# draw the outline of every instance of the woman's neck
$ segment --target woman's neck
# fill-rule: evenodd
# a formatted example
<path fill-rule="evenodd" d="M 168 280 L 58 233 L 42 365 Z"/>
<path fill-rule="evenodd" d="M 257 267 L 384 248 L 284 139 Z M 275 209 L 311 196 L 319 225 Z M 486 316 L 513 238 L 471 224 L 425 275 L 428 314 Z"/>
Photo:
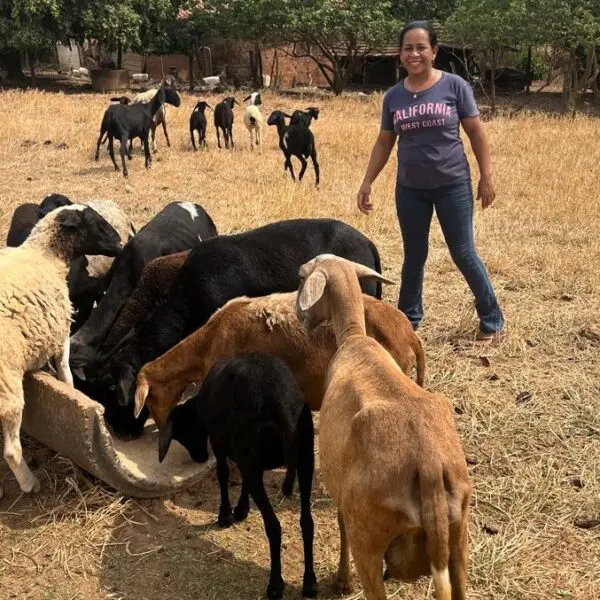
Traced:
<path fill-rule="evenodd" d="M 430 82 L 432 82 L 436 79 L 437 75 L 437 71 L 433 67 L 424 73 L 417 75 L 407 75 L 406 79 L 408 82 L 411 88 L 419 88 L 425 86 Z"/>

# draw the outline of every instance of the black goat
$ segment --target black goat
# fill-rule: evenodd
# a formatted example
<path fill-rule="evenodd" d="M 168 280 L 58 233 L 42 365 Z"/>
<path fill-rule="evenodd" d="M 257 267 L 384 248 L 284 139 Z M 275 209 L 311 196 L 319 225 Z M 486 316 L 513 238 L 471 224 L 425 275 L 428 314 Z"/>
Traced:
<path fill-rule="evenodd" d="M 97 144 L 95 160 L 99 159 L 99 151 L 104 133 L 108 133 L 108 144 L 110 156 L 116 171 L 118 167 L 114 155 L 113 139 L 117 138 L 120 142 L 120 151 L 123 174 L 126 178 L 128 174 L 125 158 L 126 153 L 131 158 L 131 153 L 127 151 L 127 143 L 130 138 L 140 137 L 144 145 L 145 161 L 146 168 L 150 167 L 152 160 L 149 148 L 148 140 L 153 124 L 153 118 L 155 114 L 165 102 L 171 104 L 176 107 L 180 106 L 181 100 L 177 92 L 169 87 L 162 86 L 149 104 L 137 103 L 127 105 L 119 103 L 109 106 L 104 115 Z"/>
<path fill-rule="evenodd" d="M 290 120 L 290 125 L 305 124 L 307 127 L 311 125 L 312 119 L 318 120 L 318 116 L 321 111 L 316 107 L 308 107 L 305 111 L 295 110 L 292 114 Z"/>
<path fill-rule="evenodd" d="M 311 413 L 287 365 L 279 359 L 258 354 L 249 355 L 217 361 L 203 383 L 197 396 L 172 410 L 159 436 L 159 461 L 163 462 L 173 437 L 185 447 L 196 462 L 206 462 L 209 456 L 207 446 L 209 440 L 217 461 L 217 470 L 221 499 L 218 522 L 221 527 L 228 527 L 235 521 L 244 521 L 249 511 L 249 494 L 260 510 L 270 547 L 271 569 L 267 593 L 268 599 L 278 599 L 283 597 L 284 582 L 281 573 L 281 527 L 264 487 L 263 472 L 285 465 L 287 472 L 282 488 L 284 495 L 291 495 L 295 473 L 298 477 L 301 505 L 300 520 L 304 550 L 303 597 L 317 596 L 317 585 L 313 565 L 313 548 L 314 526 L 310 508 L 310 502 L 314 465 L 314 431 Z M 227 461 L 228 457 L 237 464 L 242 477 L 241 494 L 236 508 L 232 513 L 228 490 L 229 471 Z"/>
<path fill-rule="evenodd" d="M 213 111 L 211 106 L 205 101 L 201 101 L 196 104 L 190 118 L 190 122 L 189 124 L 191 140 L 194 151 L 197 151 L 194 135 L 194 131 L 197 131 L 199 140 L 198 144 L 206 147 L 206 138 L 207 120 L 205 114 L 205 109 L 208 108 Z"/>
<path fill-rule="evenodd" d="M 39 205 L 32 203 L 26 203 L 18 206 L 15 210 L 12 217 L 7 236 L 6 245 L 9 247 L 18 247 L 26 240 L 34 226 L 45 216 L 54 209 L 72 204 L 72 203 L 65 195 L 52 193 L 45 196 L 42 200 Z"/>
<path fill-rule="evenodd" d="M 291 156 L 296 156 L 301 162 L 302 166 L 299 175 L 299 180 L 302 180 L 307 167 L 307 157 L 311 158 L 315 172 L 315 185 L 318 187 L 320 180 L 320 169 L 317 158 L 314 136 L 307 123 L 304 117 L 298 115 L 296 124 L 285 125 L 285 117 L 292 119 L 289 115 L 280 111 L 273 111 L 268 119 L 267 125 L 276 125 L 279 137 L 279 146 L 285 156 L 284 171 L 288 168 L 294 181 L 295 177 L 291 161 Z"/>
<path fill-rule="evenodd" d="M 217 135 L 218 148 L 221 148 L 219 129 L 222 129 L 226 148 L 229 148 L 229 144 L 233 149 L 234 145 L 232 134 L 232 129 L 234 118 L 233 108 L 234 104 L 240 105 L 234 97 L 230 96 L 225 98 L 219 103 L 216 106 L 214 110 L 214 123 Z"/>

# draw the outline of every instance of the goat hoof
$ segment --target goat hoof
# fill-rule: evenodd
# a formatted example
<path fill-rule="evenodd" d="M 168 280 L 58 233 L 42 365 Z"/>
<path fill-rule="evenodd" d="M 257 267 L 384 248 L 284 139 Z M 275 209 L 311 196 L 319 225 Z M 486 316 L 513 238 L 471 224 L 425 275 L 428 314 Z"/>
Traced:
<path fill-rule="evenodd" d="M 312 576 L 303 582 L 302 593 L 302 597 L 312 598 L 316 598 L 318 594 L 318 588 L 315 576 L 314 577 L 314 573 Z"/>
<path fill-rule="evenodd" d="M 236 506 L 233 512 L 234 518 L 236 522 L 240 522 L 245 520 L 247 517 L 249 512 L 249 508 L 248 507 L 244 507 Z"/>
<path fill-rule="evenodd" d="M 267 597 L 271 600 L 279 600 L 283 597 L 284 583 L 282 579 L 281 581 L 273 583 L 273 582 L 269 583 L 267 590 Z"/>
<path fill-rule="evenodd" d="M 223 528 L 227 528 L 233 525 L 235 521 L 232 513 L 228 513 L 230 514 L 220 514 L 218 517 L 218 523 L 219 527 Z"/>
<path fill-rule="evenodd" d="M 26 485 L 21 488 L 24 493 L 32 493 L 36 494 L 40 492 L 41 486 L 39 480 L 34 476 L 32 476 L 32 479 Z"/>
<path fill-rule="evenodd" d="M 333 584 L 332 589 L 333 587 L 333 592 L 336 596 L 340 594 L 340 596 L 349 594 L 353 592 L 353 587 L 351 583 L 343 581 L 336 579 Z"/>

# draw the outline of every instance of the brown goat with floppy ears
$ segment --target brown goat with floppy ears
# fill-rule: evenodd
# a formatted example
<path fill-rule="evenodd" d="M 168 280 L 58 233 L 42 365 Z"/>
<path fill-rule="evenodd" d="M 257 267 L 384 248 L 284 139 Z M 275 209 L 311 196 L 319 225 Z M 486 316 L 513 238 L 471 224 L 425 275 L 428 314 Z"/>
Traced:
<path fill-rule="evenodd" d="M 189 397 L 189 388 L 202 383 L 213 365 L 218 359 L 256 352 L 280 358 L 289 366 L 311 410 L 319 410 L 325 389 L 324 383 L 327 366 L 337 349 L 332 327 L 325 325 L 308 334 L 297 319 L 295 309 L 296 297 L 295 293 L 273 294 L 256 298 L 240 297 L 230 301 L 212 315 L 207 323 L 159 357 L 145 364 L 138 375 L 135 397 L 135 414 L 139 414 L 146 403 L 158 428 L 163 426 L 171 408 L 181 400 L 184 393 Z M 390 353 L 401 369 L 410 374 L 416 363 L 417 381 L 422 386 L 425 369 L 425 360 L 421 342 L 404 314 L 389 304 L 365 295 L 364 306 L 368 334 L 378 340 Z"/>
<path fill-rule="evenodd" d="M 332 255 L 321 255 L 303 265 L 299 273 L 301 279 L 296 309 L 299 319 L 309 331 L 326 320 L 331 320 L 338 348 L 329 365 L 319 424 L 320 469 L 324 484 L 337 506 L 341 543 L 338 584 L 346 592 L 350 587 L 349 547 L 352 552 L 366 600 L 386 600 L 384 578 L 389 577 L 409 581 L 424 575 L 432 574 L 437 600 L 464 600 L 468 557 L 467 525 L 471 488 L 464 451 L 454 425 L 452 408 L 445 397 L 425 391 L 406 376 L 389 354 L 376 340 L 366 336 L 363 304 L 358 277 L 368 277 L 391 283 L 369 268 Z M 382 560 L 387 565 L 386 574 L 382 576 Z"/>

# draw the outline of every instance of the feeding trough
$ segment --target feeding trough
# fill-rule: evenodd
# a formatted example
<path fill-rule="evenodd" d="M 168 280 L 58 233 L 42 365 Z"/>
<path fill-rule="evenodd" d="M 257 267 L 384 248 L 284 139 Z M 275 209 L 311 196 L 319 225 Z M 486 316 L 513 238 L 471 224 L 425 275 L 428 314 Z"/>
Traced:
<path fill-rule="evenodd" d="M 186 450 L 179 444 L 173 444 L 170 452 L 161 464 L 158 460 L 158 430 L 152 421 L 147 422 L 143 435 L 137 439 L 129 441 L 120 440 L 112 435 L 106 426 L 103 415 L 103 406 L 45 372 L 29 374 L 24 378 L 25 406 L 23 417 L 23 430 L 29 435 L 72 460 L 77 465 L 126 495 L 143 498 L 151 498 L 169 494 L 189 486 L 208 475 L 213 465 L 213 457 L 206 463 L 200 464 L 193 461 Z"/>

